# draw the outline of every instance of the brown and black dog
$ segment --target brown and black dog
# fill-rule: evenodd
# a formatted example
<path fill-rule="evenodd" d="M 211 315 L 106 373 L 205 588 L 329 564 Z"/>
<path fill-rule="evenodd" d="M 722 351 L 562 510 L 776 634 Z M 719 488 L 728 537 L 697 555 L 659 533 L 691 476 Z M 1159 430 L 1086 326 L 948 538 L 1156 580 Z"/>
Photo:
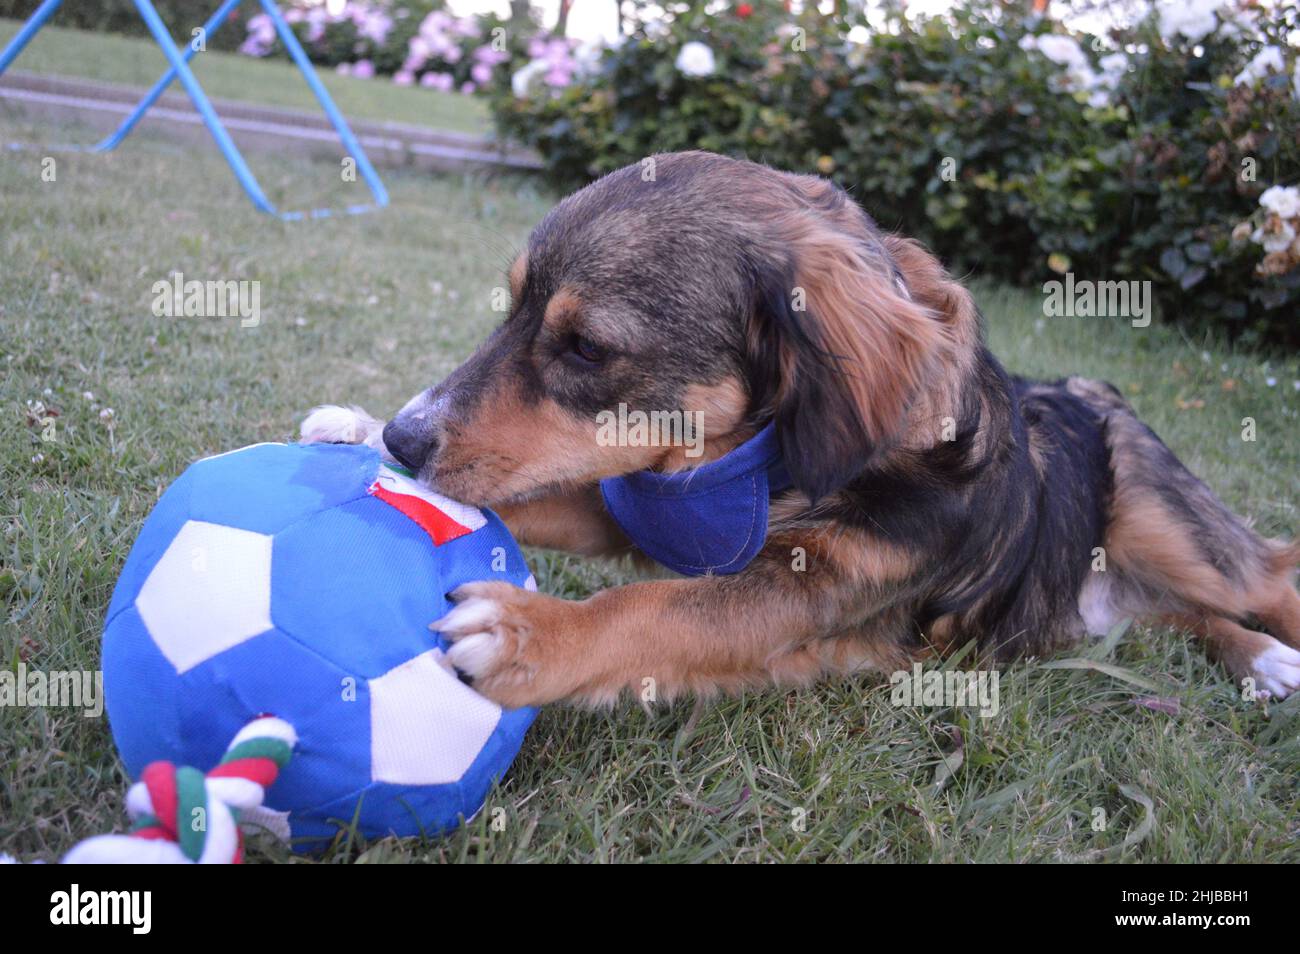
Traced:
<path fill-rule="evenodd" d="M 637 581 L 573 602 L 491 581 L 463 586 L 454 596 L 459 605 L 436 626 L 455 642 L 449 657 L 480 691 L 508 707 L 572 699 L 603 704 L 654 679 L 660 698 L 811 680 L 868 669 L 892 671 L 974 640 L 986 661 L 1045 654 L 1127 617 L 1163 618 L 1197 634 L 1233 674 L 1278 697 L 1300 687 L 1300 601 L 1291 579 L 1300 547 L 1259 537 L 1182 465 L 1109 384 L 1078 378 L 1040 384 L 1009 376 L 984 345 L 980 317 L 969 294 L 915 241 L 883 233 L 843 191 L 826 181 L 700 152 L 663 155 L 614 173 L 565 199 L 545 217 L 510 270 L 510 315 L 457 371 L 407 404 L 387 427 L 359 412 L 320 408 L 303 424 L 304 439 L 366 441 L 387 449 L 443 495 L 497 509 L 521 542 L 590 555 L 627 553 L 632 545 L 603 507 L 598 480 L 642 470 L 670 471 L 717 459 L 773 421 L 794 487 L 773 498 L 766 543 L 739 574 Z M 703 412 L 703 455 L 689 460 L 680 447 L 610 446 L 597 440 L 597 414 L 618 406 Z"/>

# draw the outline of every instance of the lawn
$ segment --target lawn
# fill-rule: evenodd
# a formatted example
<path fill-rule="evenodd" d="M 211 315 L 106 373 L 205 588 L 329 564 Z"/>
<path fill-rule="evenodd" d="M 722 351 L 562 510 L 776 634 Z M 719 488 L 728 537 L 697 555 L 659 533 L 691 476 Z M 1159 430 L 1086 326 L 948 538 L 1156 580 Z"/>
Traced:
<path fill-rule="evenodd" d="M 45 670 L 94 669 L 109 593 L 139 525 L 166 484 L 196 457 L 258 441 L 291 439 L 304 412 L 320 402 L 352 401 L 385 415 L 461 361 L 495 321 L 490 300 L 512 255 L 553 199 L 523 179 L 439 178 L 388 172 L 394 206 L 376 215 L 287 224 L 254 213 L 214 151 L 190 154 L 145 136 L 108 155 L 61 157 L 55 183 L 42 182 L 37 154 L 0 155 L 0 519 L 1 657 Z M 1115 667 L 1109 674 L 1022 662 L 1003 673 L 998 715 L 980 719 L 960 710 L 895 708 L 883 677 L 865 677 L 803 691 L 755 693 L 694 711 L 689 701 L 648 714 L 630 703 L 608 714 L 552 708 L 541 714 L 510 774 L 488 799 L 507 813 L 505 831 L 490 831 L 487 811 L 457 834 L 427 842 L 340 838 L 333 861 L 1057 861 L 1077 859 L 1186 862 L 1299 861 L 1300 698 L 1273 705 L 1244 701 L 1231 681 L 1177 634 L 1137 628 L 1113 649 L 1091 648 Z M 978 289 L 997 353 L 1015 370 L 1048 376 L 1077 371 L 1113 380 L 1192 468 L 1269 533 L 1298 533 L 1297 365 L 1184 338 L 1157 325 L 1143 330 L 1095 319 L 1044 319 L 1034 291 Z M 125 780 L 104 721 L 59 708 L 0 708 L 0 850 L 24 860 L 55 859 L 80 837 L 122 827 Z M 261 280 L 262 323 L 153 317 L 151 285 L 178 269 L 187 277 Z M 575 598 L 630 577 L 626 567 L 534 552 L 540 586 Z M 258 157 L 259 169 L 281 198 L 299 199 L 337 176 L 337 167 Z M 59 410 L 53 442 L 28 417 L 28 401 Z M 29 140 L 39 131 L 0 123 L 0 137 Z M 1256 420 L 1257 442 L 1239 439 L 1245 416 Z M 285 858 L 280 847 L 262 846 L 254 859 Z"/>
<path fill-rule="evenodd" d="M 14 63 L 12 69 L 151 87 L 167 67 L 161 50 L 152 39 L 93 33 L 49 25 L 42 29 Z M 423 88 L 399 87 L 385 79 L 363 80 L 340 76 L 326 69 L 319 74 L 338 107 L 350 118 L 394 121 L 489 136 L 492 124 L 482 100 Z M 190 63 L 209 96 L 302 110 L 319 111 L 318 104 L 295 67 L 286 59 L 261 60 L 233 53 L 210 51 L 198 54 Z M 0 47 L 19 30 L 20 21 L 0 18 Z M 242 24 L 228 24 L 221 29 L 243 29 Z M 179 83 L 173 83 L 172 91 L 180 91 Z"/>

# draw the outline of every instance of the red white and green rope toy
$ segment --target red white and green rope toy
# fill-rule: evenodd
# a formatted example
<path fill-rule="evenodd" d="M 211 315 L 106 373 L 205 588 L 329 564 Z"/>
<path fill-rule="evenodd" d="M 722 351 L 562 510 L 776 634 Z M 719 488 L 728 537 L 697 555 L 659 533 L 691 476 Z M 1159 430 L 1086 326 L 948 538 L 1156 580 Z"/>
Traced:
<path fill-rule="evenodd" d="M 243 837 L 239 821 L 261 808 L 265 794 L 289 760 L 298 737 L 290 723 L 272 716 L 262 716 L 247 724 L 233 739 L 219 765 L 205 774 L 196 768 L 160 761 L 148 764 L 127 794 L 126 805 L 134 824 L 130 834 L 97 836 L 80 843 L 65 856 L 64 863 L 221 864 L 243 863 Z"/>

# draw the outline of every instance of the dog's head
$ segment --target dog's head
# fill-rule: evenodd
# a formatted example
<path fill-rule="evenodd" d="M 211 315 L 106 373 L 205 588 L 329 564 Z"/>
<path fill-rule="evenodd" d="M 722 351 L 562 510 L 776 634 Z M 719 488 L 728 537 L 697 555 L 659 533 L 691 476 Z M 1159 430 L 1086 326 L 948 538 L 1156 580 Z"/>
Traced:
<path fill-rule="evenodd" d="M 838 489 L 901 439 L 910 413 L 975 325 L 969 298 L 918 245 L 882 234 L 847 195 L 826 180 L 777 172 L 759 165 L 696 152 L 662 155 L 613 173 L 565 199 L 545 217 L 510 270 L 511 310 L 503 324 L 447 379 L 411 400 L 384 430 L 392 454 L 443 493 L 470 503 L 490 505 L 644 469 L 681 469 L 719 456 L 774 419 L 794 484 L 815 499 Z M 610 440 L 602 430 L 620 409 L 675 414 L 702 425 L 702 447 L 666 446 L 656 440 Z"/>

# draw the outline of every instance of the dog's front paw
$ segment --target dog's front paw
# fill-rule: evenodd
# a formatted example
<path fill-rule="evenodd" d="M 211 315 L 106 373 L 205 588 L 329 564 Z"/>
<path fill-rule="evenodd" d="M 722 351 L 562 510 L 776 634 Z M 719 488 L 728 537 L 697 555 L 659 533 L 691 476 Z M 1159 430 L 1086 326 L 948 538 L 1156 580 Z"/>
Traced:
<path fill-rule="evenodd" d="M 359 409 L 332 405 L 315 407 L 303 421 L 300 427 L 300 436 L 303 443 L 332 443 L 355 444 L 364 442 L 366 432 L 363 423 L 369 416 Z"/>
<path fill-rule="evenodd" d="M 300 427 L 300 440 L 305 443 L 365 444 L 379 450 L 387 459 L 391 459 L 382 441 L 383 423 L 371 416 L 362 409 L 354 406 L 348 407 L 326 405 L 314 408 L 303 421 Z"/>
<path fill-rule="evenodd" d="M 475 690 L 508 708 L 543 704 L 567 696 L 573 687 L 567 678 L 574 674 L 562 656 L 572 622 L 573 603 L 499 582 L 481 582 L 464 584 L 451 594 L 456 607 L 429 627 L 444 634 L 452 644 L 446 655 L 455 668 L 471 678 Z"/>

